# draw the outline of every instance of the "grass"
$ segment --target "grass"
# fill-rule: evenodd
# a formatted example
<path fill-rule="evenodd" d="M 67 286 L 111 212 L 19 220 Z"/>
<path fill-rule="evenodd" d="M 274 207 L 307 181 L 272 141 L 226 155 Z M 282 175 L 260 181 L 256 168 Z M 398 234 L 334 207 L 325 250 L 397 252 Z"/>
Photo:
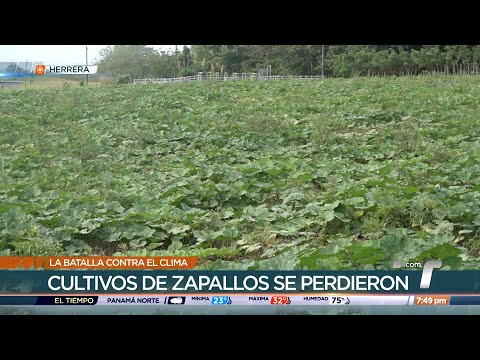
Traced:
<path fill-rule="evenodd" d="M 0 92 L 0 248 L 0 254 L 39 255 L 66 254 L 199 255 L 201 268 L 254 269 L 389 269 L 393 260 L 414 261 L 442 259 L 446 268 L 462 269 L 479 268 L 480 184 L 479 148 L 480 77 L 443 76 L 410 78 L 366 78 L 308 81 L 205 83 L 134 86 L 87 87 Z"/>
<path fill-rule="evenodd" d="M 8 88 L 2 89 L 0 91 L 15 90 L 45 89 L 61 89 L 73 87 L 80 87 L 80 79 L 69 79 L 57 77 L 47 76 L 44 77 L 36 76 L 35 77 L 16 79 L 15 80 L 23 81 L 19 89 L 12 89 Z M 90 78 L 88 86 L 91 87 L 99 86 L 102 84 L 98 81 L 92 81 Z M 82 79 L 84 83 L 84 86 L 86 86 L 86 80 Z M 10 79 L 4 79 L 7 80 L 12 80 Z"/>

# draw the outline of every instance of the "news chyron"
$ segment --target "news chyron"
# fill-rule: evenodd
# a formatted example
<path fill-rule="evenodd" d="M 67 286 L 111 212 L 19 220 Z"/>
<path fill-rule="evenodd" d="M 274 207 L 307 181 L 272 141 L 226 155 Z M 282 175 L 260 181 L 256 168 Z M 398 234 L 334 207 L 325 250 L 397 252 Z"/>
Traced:
<path fill-rule="evenodd" d="M 98 66 L 90 65 L 44 65 L 36 65 L 34 73 L 36 75 L 87 75 L 96 74 Z"/>

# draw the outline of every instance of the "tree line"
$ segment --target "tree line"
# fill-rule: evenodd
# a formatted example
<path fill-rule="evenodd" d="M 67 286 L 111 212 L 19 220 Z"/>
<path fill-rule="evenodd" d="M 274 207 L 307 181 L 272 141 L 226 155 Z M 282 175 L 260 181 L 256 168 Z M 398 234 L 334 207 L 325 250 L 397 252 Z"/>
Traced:
<path fill-rule="evenodd" d="M 437 74 L 478 74 L 480 65 L 480 45 L 200 45 L 184 46 L 178 51 L 159 51 L 145 45 L 115 45 L 102 49 L 98 63 L 100 72 L 131 78 L 174 77 L 194 75 L 200 72 L 222 73 L 252 73 L 272 65 L 272 75 L 324 75 L 330 77 L 376 76 L 393 76 L 416 75 L 428 73 Z"/>

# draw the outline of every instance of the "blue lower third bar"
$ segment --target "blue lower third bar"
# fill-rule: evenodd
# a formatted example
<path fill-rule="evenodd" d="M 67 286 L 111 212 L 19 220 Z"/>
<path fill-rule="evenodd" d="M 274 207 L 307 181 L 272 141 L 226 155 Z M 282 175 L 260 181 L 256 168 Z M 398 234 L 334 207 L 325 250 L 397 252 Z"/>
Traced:
<path fill-rule="evenodd" d="M 480 296 L 451 296 L 450 301 L 450 305 L 480 305 Z"/>
<path fill-rule="evenodd" d="M 38 297 L 36 296 L 0 296 L 0 305 L 36 305 L 36 304 Z"/>

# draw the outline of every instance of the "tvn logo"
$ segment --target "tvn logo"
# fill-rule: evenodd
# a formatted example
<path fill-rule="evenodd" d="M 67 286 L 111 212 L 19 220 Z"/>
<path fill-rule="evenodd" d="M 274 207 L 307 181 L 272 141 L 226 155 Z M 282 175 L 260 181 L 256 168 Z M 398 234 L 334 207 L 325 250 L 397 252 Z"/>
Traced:
<path fill-rule="evenodd" d="M 430 287 L 433 271 L 435 269 L 440 269 L 442 265 L 442 261 L 440 260 L 436 260 L 434 261 L 428 261 L 423 265 L 422 276 L 420 282 L 420 288 L 423 289 L 429 289 Z M 402 267 L 402 265 L 401 261 L 394 261 L 392 266 L 395 270 Z"/>
<path fill-rule="evenodd" d="M 55 75 L 53 74 L 62 75 L 87 75 L 96 74 L 98 66 L 84 65 L 36 65 L 35 70 L 35 75 L 43 75 L 48 74 Z"/>

